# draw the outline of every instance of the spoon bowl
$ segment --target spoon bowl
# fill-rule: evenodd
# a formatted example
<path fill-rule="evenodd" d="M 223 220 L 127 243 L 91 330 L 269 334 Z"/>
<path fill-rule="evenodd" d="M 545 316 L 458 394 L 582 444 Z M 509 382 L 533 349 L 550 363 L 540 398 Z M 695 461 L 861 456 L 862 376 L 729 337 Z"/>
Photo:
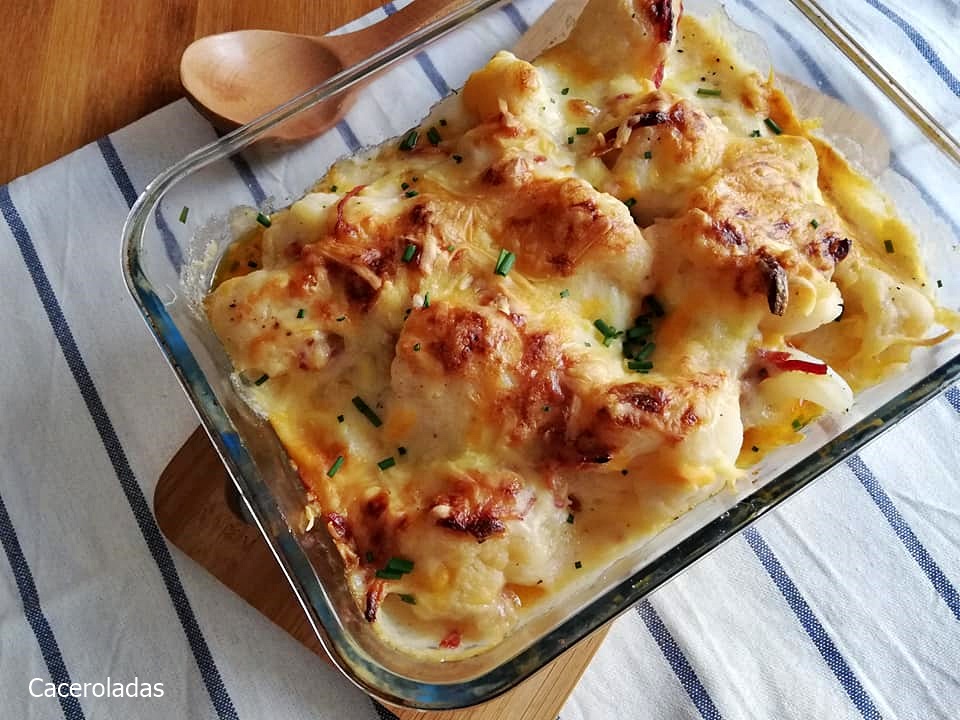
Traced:
<path fill-rule="evenodd" d="M 416 0 L 409 5 L 374 25 L 356 32 L 334 36 L 311 36 L 264 30 L 243 30 L 205 37 L 194 42 L 184 51 L 180 65 L 181 82 L 188 96 L 220 129 L 229 130 L 253 120 L 417 30 L 452 4 L 449 0 Z M 318 135 L 336 124 L 345 115 L 361 86 L 355 87 L 277 127 L 270 136 L 276 139 L 297 140 Z"/>

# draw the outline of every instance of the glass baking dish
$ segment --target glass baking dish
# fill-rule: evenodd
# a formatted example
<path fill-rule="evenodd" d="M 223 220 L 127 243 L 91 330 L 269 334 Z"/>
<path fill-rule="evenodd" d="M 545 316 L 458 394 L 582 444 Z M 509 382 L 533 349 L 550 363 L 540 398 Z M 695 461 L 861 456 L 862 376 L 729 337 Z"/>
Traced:
<path fill-rule="evenodd" d="M 381 53 L 250 124 L 189 155 L 151 182 L 134 206 L 123 230 L 123 267 L 128 287 L 293 589 L 325 650 L 348 678 L 375 697 L 402 706 L 433 709 L 464 707 L 488 700 L 523 680 L 569 647 L 622 612 L 940 392 L 960 376 L 960 339 L 917 350 L 905 372 L 859 396 L 851 413 L 826 416 L 808 428 L 806 440 L 767 455 L 734 492 L 717 495 L 684 514 L 663 531 L 525 623 L 500 644 L 475 657 L 444 663 L 419 661 L 382 643 L 370 630 L 345 587 L 339 558 L 331 543 L 302 534 L 302 490 L 270 426 L 249 409 L 231 381 L 231 365 L 215 336 L 196 310 L 196 300 L 209 287 L 211 262 L 231 239 L 230 214 L 239 206 L 278 210 L 300 197 L 337 157 L 397 135 L 417 122 L 448 88 L 456 88 L 496 50 L 507 47 L 550 5 L 542 0 L 521 0 L 509 5 L 493 0 L 475 0 Z M 890 142 L 890 153 L 860 146 L 827 118 L 822 131 L 894 198 L 902 214 L 914 222 L 933 281 L 943 278 L 939 303 L 955 310 L 960 302 L 960 255 L 953 250 L 960 237 L 960 213 L 950 194 L 960 185 L 960 145 L 815 2 L 796 0 L 755 5 L 751 0 L 732 0 L 725 5 L 734 22 L 757 35 L 744 35 L 739 48 L 764 71 L 769 63 L 782 75 L 840 100 L 870 120 Z M 340 102 L 354 85 L 361 89 L 344 122 L 317 139 L 291 146 L 264 140 L 284 123 L 295 122 L 320 102 Z M 717 11 L 715 2 L 686 2 L 686 12 L 702 15 Z M 191 208 L 187 223 L 176 221 L 184 206 Z"/>

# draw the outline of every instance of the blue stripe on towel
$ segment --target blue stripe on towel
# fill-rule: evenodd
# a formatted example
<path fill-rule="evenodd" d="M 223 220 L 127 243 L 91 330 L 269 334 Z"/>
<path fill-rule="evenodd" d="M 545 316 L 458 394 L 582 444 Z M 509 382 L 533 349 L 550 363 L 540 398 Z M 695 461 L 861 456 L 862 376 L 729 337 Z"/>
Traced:
<path fill-rule="evenodd" d="M 335 125 L 337 130 L 345 144 L 351 152 L 358 152 L 361 148 L 361 144 L 355 133 L 347 122 L 344 120 Z"/>
<path fill-rule="evenodd" d="M 704 720 L 722 720 L 722 716 L 680 647 L 649 601 L 643 600 L 637 606 L 637 611 L 693 703 Z"/>
<path fill-rule="evenodd" d="M 60 304 L 46 274 L 31 237 L 13 203 L 7 186 L 0 186 L 0 210 L 18 245 L 22 257 L 66 361 L 113 466 L 116 475 L 151 554 L 155 561 L 191 648 L 214 707 L 221 720 L 236 720 L 237 714 L 197 621 L 167 545 L 160 532 L 145 496 L 129 464 L 123 448 L 84 361 Z"/>
<path fill-rule="evenodd" d="M 133 207 L 138 195 L 113 143 L 107 135 L 96 141 L 106 164 L 129 208 Z M 173 233 L 163 217 L 158 204 L 155 214 L 155 219 L 164 246 L 165 252 L 174 269 L 179 273 L 183 262 L 182 252 Z"/>
<path fill-rule="evenodd" d="M 744 537 L 796 616 L 801 625 L 839 681 L 852 702 L 863 718 L 876 719 L 882 718 L 872 700 L 792 580 L 786 572 L 773 552 L 755 527 L 749 527 L 744 532 Z"/>
<path fill-rule="evenodd" d="M 898 26 L 901 30 L 910 40 L 926 61 L 954 94 L 960 97 L 960 81 L 947 67 L 934 49 L 924 37 L 924 36 L 898 14 L 878 0 L 865 0 L 869 5 L 881 13 Z"/>
<path fill-rule="evenodd" d="M 501 9 L 507 16 L 515 27 L 521 34 L 526 32 L 530 27 L 519 11 L 513 4 L 508 4 Z"/>
<path fill-rule="evenodd" d="M 424 73 L 430 81 L 441 98 L 445 97 L 450 94 L 451 90 L 449 86 L 437 69 L 426 51 L 417 54 L 415 58 Z M 392 15 L 398 11 L 393 2 L 388 2 L 382 8 L 387 15 Z"/>
<path fill-rule="evenodd" d="M 904 519 L 873 473 L 858 455 L 847 460 L 847 465 L 864 487 L 905 547 L 929 579 L 936 591 L 946 603 L 956 619 L 960 621 L 960 597 L 956 589 Z"/>
<path fill-rule="evenodd" d="M 18 538 L 2 497 L 0 495 L 0 543 L 3 547 L 12 570 L 21 598 L 26 619 L 33 631 L 45 662 L 52 682 L 58 685 L 64 683 L 68 685 L 72 682 L 53 631 L 43 611 L 30 567 L 24 555 Z M 68 720 L 83 720 L 85 716 L 78 699 L 69 695 L 65 697 L 58 694 L 58 698 L 64 717 Z M 5 186 L 0 191 L 0 197 L 5 196 L 6 190 Z M 6 217 L 6 204 L 3 211 Z"/>
<path fill-rule="evenodd" d="M 256 177 L 246 159 L 240 154 L 233 154 L 228 158 L 235 168 L 251 194 L 257 207 L 261 207 L 266 198 L 266 194 L 262 186 Z"/>
<path fill-rule="evenodd" d="M 947 389 L 945 395 L 947 400 L 953 407 L 957 413 L 960 413 L 960 387 L 956 386 L 952 386 Z"/>

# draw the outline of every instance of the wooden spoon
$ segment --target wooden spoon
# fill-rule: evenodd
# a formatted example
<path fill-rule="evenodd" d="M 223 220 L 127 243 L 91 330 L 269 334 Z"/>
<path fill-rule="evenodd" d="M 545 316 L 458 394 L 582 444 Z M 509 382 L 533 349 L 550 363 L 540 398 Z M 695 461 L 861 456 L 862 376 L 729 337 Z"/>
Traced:
<path fill-rule="evenodd" d="M 249 122 L 412 33 L 454 3 L 449 0 L 416 0 L 408 6 L 371 26 L 352 33 L 334 36 L 312 36 L 262 30 L 245 30 L 204 37 L 192 43 L 183 53 L 180 66 L 181 82 L 190 99 L 221 129 L 231 129 Z M 335 125 L 353 102 L 360 87 L 354 86 L 329 102 L 323 103 L 278 126 L 270 135 L 275 138 L 293 140 L 314 136 Z"/>

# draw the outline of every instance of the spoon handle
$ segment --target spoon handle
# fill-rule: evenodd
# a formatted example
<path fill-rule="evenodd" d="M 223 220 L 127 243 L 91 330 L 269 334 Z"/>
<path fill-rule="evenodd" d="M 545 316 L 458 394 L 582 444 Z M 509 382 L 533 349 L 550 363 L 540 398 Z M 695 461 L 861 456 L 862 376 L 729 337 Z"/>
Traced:
<path fill-rule="evenodd" d="M 416 0 L 370 27 L 336 38 L 338 44 L 341 48 L 341 58 L 346 65 L 352 65 L 391 45 L 402 38 L 410 34 L 442 14 L 444 10 L 455 7 L 460 4 L 457 0 Z"/>

